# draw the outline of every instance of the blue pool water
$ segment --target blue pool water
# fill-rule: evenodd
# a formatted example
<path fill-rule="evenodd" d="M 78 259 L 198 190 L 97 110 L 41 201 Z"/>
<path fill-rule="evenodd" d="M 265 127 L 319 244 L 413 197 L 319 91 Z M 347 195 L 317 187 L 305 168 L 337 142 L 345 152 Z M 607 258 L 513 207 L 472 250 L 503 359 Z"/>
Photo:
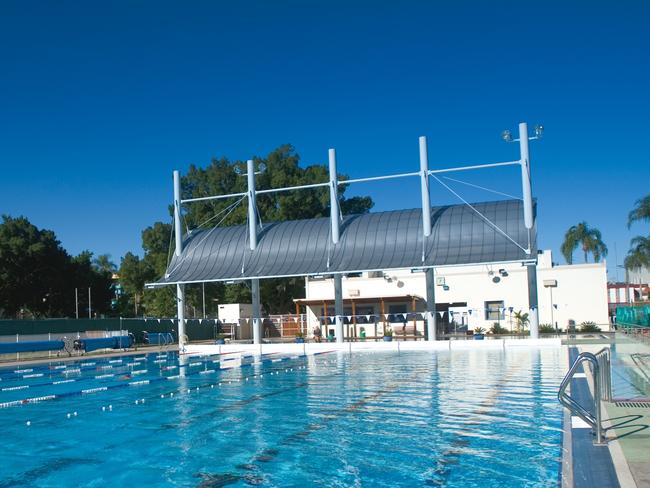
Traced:
<path fill-rule="evenodd" d="M 80 362 L 0 370 L 3 461 L 0 465 L 0 486 L 76 487 L 157 486 L 219 487 L 224 486 L 558 486 L 561 458 L 561 409 L 555 397 L 566 366 L 565 351 L 558 349 L 519 349 L 501 351 L 463 351 L 388 353 L 332 353 L 306 357 L 275 355 L 244 359 L 241 366 L 223 369 L 236 363 L 214 356 L 179 360 L 174 353 L 106 359 L 86 359 Z M 29 404 L 22 400 L 56 394 L 56 398 Z"/>

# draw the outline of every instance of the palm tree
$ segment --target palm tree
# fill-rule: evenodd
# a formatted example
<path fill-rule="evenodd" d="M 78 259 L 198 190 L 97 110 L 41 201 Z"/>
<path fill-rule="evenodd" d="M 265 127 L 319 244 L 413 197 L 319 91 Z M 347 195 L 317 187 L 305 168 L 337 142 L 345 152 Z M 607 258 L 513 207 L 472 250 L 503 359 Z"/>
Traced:
<path fill-rule="evenodd" d="M 516 321 L 516 328 L 517 332 L 519 332 L 523 331 L 530 322 L 529 313 L 523 313 L 520 309 L 520 311 L 514 313 L 514 317 Z"/>
<path fill-rule="evenodd" d="M 601 257 L 607 256 L 608 251 L 607 247 L 603 241 L 601 232 L 595 228 L 590 228 L 585 221 L 573 226 L 566 232 L 564 241 L 561 247 L 561 251 L 567 263 L 572 265 L 573 261 L 573 253 L 579 245 L 584 253 L 585 262 L 588 262 L 588 253 L 592 254 L 595 262 L 599 262 Z"/>
<path fill-rule="evenodd" d="M 113 274 L 117 271 L 117 266 L 111 260 L 110 254 L 103 254 L 98 256 L 93 260 L 93 264 L 96 269 L 100 271 Z"/>
<path fill-rule="evenodd" d="M 650 268 L 650 237 L 637 236 L 631 240 L 631 248 L 626 257 L 624 263 L 625 268 L 629 271 L 634 270 L 638 270 L 644 268 Z"/>
<path fill-rule="evenodd" d="M 633 223 L 637 221 L 643 221 L 650 222 L 650 195 L 648 195 L 636 201 L 635 206 L 633 210 L 629 212 L 628 217 L 628 228 L 630 228 Z"/>

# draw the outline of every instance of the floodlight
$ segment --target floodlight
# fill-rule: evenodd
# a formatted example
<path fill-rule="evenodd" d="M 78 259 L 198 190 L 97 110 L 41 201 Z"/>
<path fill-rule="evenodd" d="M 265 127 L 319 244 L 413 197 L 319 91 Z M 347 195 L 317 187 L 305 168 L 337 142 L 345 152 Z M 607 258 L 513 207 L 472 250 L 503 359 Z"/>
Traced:
<path fill-rule="evenodd" d="M 504 130 L 502 133 L 502 139 L 506 142 L 512 142 L 513 138 L 512 139 L 512 134 L 510 130 Z"/>
<path fill-rule="evenodd" d="M 236 165 L 234 168 L 234 172 L 238 175 L 240 175 L 242 174 L 242 170 L 240 166 Z"/>
<path fill-rule="evenodd" d="M 258 169 L 260 172 L 264 172 L 266 169 L 266 164 L 264 163 L 260 163 L 258 167 Z"/>
<path fill-rule="evenodd" d="M 543 137 L 544 127 L 541 125 L 535 125 L 534 129 L 536 137 L 540 139 Z"/>

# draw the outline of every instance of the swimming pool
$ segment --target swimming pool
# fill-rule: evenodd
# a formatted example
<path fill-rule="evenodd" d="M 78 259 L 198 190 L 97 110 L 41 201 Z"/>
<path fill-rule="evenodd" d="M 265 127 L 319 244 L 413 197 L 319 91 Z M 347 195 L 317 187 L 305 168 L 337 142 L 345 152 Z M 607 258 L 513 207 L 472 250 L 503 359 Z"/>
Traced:
<path fill-rule="evenodd" d="M 562 411 L 555 397 L 566 366 L 566 351 L 561 348 L 514 348 L 506 350 L 348 353 L 336 352 L 305 357 L 274 355 L 237 359 L 221 356 L 179 359 L 172 353 L 104 359 L 87 359 L 73 363 L 6 369 L 0 371 L 3 461 L 0 465 L 0 486 L 190 486 L 194 487 L 247 486 L 556 486 L 561 474 Z M 31 403 L 23 400 L 54 395 L 58 398 Z"/>

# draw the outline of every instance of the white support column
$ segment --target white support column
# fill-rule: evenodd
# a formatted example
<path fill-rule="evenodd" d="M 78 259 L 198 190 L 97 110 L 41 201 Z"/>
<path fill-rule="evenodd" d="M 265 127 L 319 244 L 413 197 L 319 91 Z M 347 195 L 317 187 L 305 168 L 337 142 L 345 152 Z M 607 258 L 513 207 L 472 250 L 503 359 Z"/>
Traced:
<path fill-rule="evenodd" d="M 253 160 L 247 160 L 248 199 L 249 250 L 254 251 L 257 245 L 257 220 L 256 197 L 255 166 Z M 261 317 L 260 294 L 259 279 L 251 279 L 252 310 L 253 315 L 251 324 L 253 331 L 253 344 L 261 344 Z"/>
<path fill-rule="evenodd" d="M 339 216 L 340 212 L 339 208 L 338 193 L 337 171 L 336 162 L 336 150 L 332 148 L 328 150 L 329 162 L 330 192 L 331 224 L 332 243 L 337 244 L 339 240 Z"/>
<path fill-rule="evenodd" d="M 261 344 L 261 317 L 260 296 L 259 279 L 252 279 L 251 282 L 252 304 L 252 312 L 253 316 L 252 320 L 253 336 L 253 344 Z"/>
<path fill-rule="evenodd" d="M 257 226 L 256 203 L 256 195 L 255 172 L 253 160 L 248 160 L 247 163 L 248 198 L 248 210 L 249 232 L 249 242 L 250 250 L 255 250 L 257 243 Z"/>
<path fill-rule="evenodd" d="M 435 297 L 435 289 L 434 270 L 431 268 L 425 270 L 426 296 L 426 309 L 425 316 L 427 332 L 427 341 L 433 341 L 437 340 L 437 326 L 436 321 L 437 321 Z"/>
<path fill-rule="evenodd" d="M 529 144 L 527 124 L 523 122 L 519 124 L 520 161 L 521 167 L 522 189 L 524 212 L 524 223 L 526 228 L 530 230 L 533 226 L 533 215 L 532 192 L 530 170 Z"/>
<path fill-rule="evenodd" d="M 342 274 L 335 274 L 334 277 L 335 313 L 335 324 L 336 343 L 344 343 L 343 311 L 342 284 Z"/>
<path fill-rule="evenodd" d="M 428 160 L 427 141 L 426 136 L 421 136 L 419 139 L 420 161 L 421 180 L 422 208 L 423 232 L 424 237 L 430 236 L 431 232 L 431 210 L 429 188 Z"/>
<path fill-rule="evenodd" d="M 174 207 L 174 223 L 175 245 L 175 256 L 180 258 L 182 251 L 182 237 L 181 210 L 180 206 L 181 196 L 180 173 L 176 169 L 173 173 Z M 178 332 L 179 350 L 183 351 L 185 343 L 185 330 L 184 307 L 185 303 L 184 290 L 184 285 L 177 284 L 177 308 Z"/>
<path fill-rule="evenodd" d="M 519 135 L 521 166 L 522 188 L 524 211 L 524 223 L 530 237 L 534 222 L 531 177 L 529 146 L 528 131 L 526 122 L 519 123 Z M 539 315 L 536 267 L 536 256 L 531 255 L 533 250 L 529 249 L 529 258 L 535 259 L 535 263 L 527 265 L 527 273 L 529 306 L 530 336 L 534 339 L 538 338 L 539 334 Z"/>

